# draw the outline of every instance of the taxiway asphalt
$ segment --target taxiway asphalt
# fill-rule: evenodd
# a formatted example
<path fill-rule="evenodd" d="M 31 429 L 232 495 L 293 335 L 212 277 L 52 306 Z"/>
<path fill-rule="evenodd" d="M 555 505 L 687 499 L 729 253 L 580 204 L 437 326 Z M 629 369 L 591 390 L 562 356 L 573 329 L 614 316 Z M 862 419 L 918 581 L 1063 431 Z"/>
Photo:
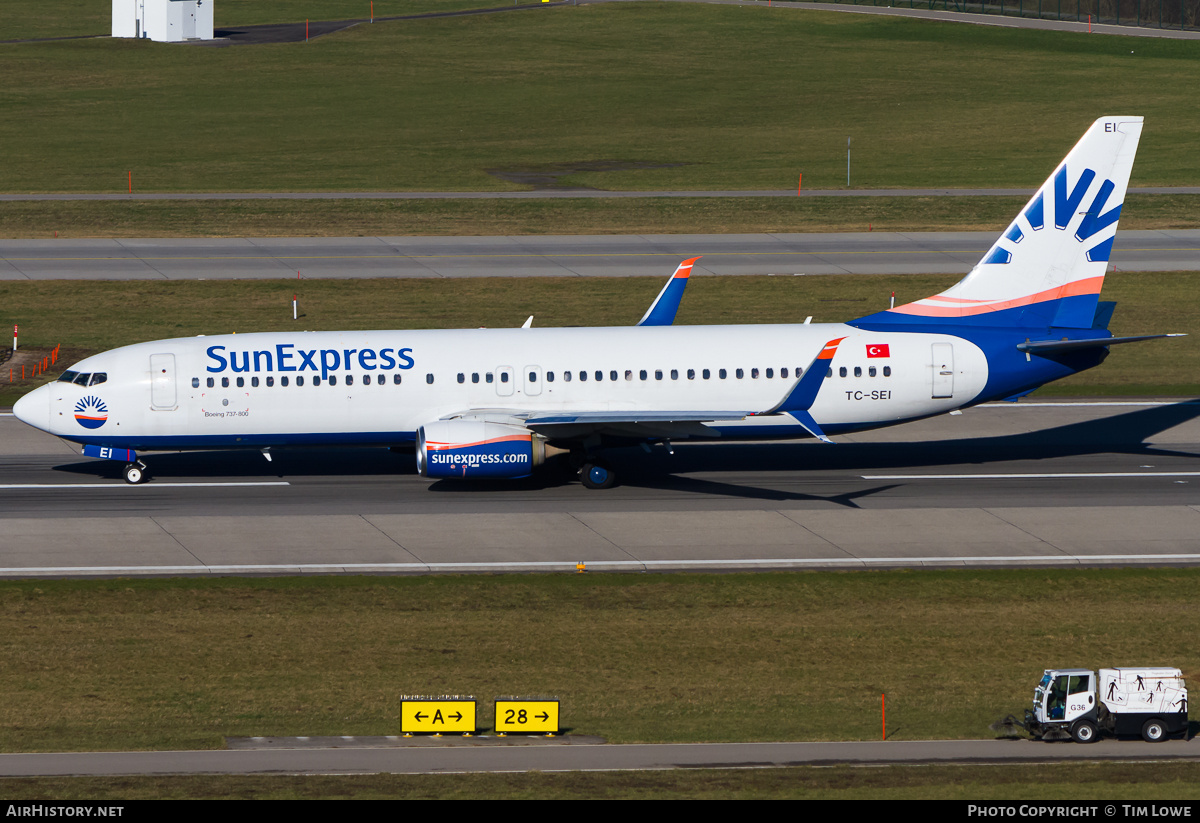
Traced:
<path fill-rule="evenodd" d="M 448 237 L 0 240 L 0 280 L 97 279 L 265 279 L 324 278 L 538 276 L 666 276 L 685 258 L 701 255 L 693 275 L 778 275 L 968 273 L 996 239 L 993 232 L 890 233 L 890 232 L 796 234 Z M 1200 270 L 1200 230 L 1121 231 L 1110 264 L 1118 271 Z"/>
<path fill-rule="evenodd" d="M 525 481 L 431 482 L 416 475 L 413 454 L 374 449 L 276 451 L 269 463 L 257 451 L 151 454 L 151 482 L 130 487 L 120 479 L 121 463 L 83 458 L 73 446 L 0 416 L 0 577 L 46 576 L 573 571 L 580 562 L 593 571 L 1083 565 L 1200 564 L 1200 402 L 1162 401 L 1077 402 L 994 404 L 907 425 L 838 438 L 837 446 L 806 442 L 688 444 L 610 453 L 623 484 L 595 492 L 554 471 Z"/>

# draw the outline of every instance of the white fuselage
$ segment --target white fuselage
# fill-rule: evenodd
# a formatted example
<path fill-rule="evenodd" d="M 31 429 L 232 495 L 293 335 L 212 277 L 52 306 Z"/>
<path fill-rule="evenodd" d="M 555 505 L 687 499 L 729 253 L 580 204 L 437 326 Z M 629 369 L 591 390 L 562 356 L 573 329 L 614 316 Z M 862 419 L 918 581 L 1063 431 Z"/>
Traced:
<path fill-rule="evenodd" d="M 952 410 L 974 402 L 988 380 L 987 359 L 976 345 L 955 335 L 897 331 L 869 332 L 841 324 L 808 325 L 688 326 L 598 328 L 260 333 L 173 339 L 124 347 L 93 356 L 71 367 L 78 374 L 105 374 L 102 384 L 53 383 L 22 398 L 16 410 L 24 421 L 76 442 L 149 449 L 336 444 L 397 444 L 411 442 L 418 427 L 445 417 L 484 411 L 522 415 L 551 412 L 646 412 L 700 410 L 749 413 L 769 411 L 785 397 L 828 340 L 844 336 L 811 410 L 828 432 L 869 428 Z M 788 415 L 736 416 L 710 426 L 701 436 L 746 438 L 808 436 Z"/>

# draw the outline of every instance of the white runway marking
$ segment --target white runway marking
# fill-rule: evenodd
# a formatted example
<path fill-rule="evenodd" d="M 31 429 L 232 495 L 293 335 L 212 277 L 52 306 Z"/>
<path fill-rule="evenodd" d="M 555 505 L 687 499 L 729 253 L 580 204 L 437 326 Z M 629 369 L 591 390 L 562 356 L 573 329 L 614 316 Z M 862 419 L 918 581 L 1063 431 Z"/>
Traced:
<path fill-rule="evenodd" d="M 261 482 L 162 482 L 136 485 L 118 482 L 102 483 L 60 484 L 0 484 L 0 490 L 47 489 L 83 489 L 106 488 L 118 489 L 125 488 L 173 488 L 190 487 L 194 488 L 215 487 L 251 487 L 274 486 L 291 486 L 288 481 L 265 481 Z"/>
<path fill-rule="evenodd" d="M 1175 477 L 1191 477 L 1200 476 L 1200 472 L 1097 472 L 1093 473 L 1047 473 L 979 474 L 927 474 L 905 475 L 862 475 L 863 480 L 882 480 L 963 479 L 1058 479 L 1093 478 Z"/>

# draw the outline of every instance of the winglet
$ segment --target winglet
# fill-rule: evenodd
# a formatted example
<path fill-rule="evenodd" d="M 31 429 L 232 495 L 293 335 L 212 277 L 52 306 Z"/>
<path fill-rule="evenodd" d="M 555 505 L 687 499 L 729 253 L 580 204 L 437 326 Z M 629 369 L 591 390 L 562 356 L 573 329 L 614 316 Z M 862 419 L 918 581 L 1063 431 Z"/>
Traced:
<path fill-rule="evenodd" d="M 784 399 L 777 406 L 762 414 L 788 413 L 808 431 L 823 442 L 832 443 L 809 412 L 826 377 L 828 367 L 844 337 L 827 342 Z"/>
<path fill-rule="evenodd" d="M 636 325 L 640 326 L 669 326 L 673 323 L 691 272 L 694 264 L 700 256 L 682 262 L 664 286 L 655 300 L 641 319 Z"/>

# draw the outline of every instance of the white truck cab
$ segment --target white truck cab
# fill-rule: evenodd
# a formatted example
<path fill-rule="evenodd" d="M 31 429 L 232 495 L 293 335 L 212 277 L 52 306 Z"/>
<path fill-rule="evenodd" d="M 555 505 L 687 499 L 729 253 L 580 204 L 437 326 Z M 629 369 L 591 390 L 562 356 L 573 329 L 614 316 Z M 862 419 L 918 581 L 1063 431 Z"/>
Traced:
<path fill-rule="evenodd" d="M 1024 726 L 1033 736 L 1040 738 L 1070 737 L 1080 743 L 1094 742 L 1102 731 L 1116 736 L 1139 734 L 1148 742 L 1159 742 L 1174 734 L 1186 733 L 1188 726 L 1186 685 L 1180 669 L 1167 667 L 1101 668 L 1098 673 L 1085 669 L 1046 669 L 1034 693 L 1032 711 L 1027 711 Z"/>

